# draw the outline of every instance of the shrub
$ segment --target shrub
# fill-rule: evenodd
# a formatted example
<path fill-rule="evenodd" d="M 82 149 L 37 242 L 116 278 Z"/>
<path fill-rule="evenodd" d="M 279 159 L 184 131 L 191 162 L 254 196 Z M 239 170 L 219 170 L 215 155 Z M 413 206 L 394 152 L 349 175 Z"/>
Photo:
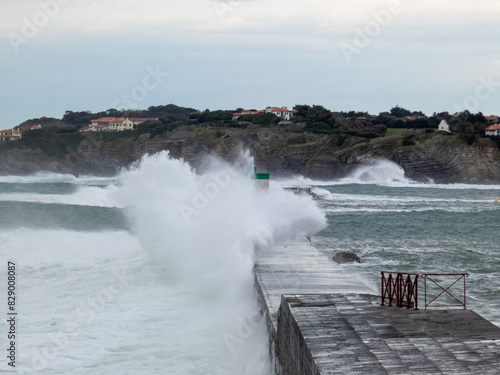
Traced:
<path fill-rule="evenodd" d="M 59 133 L 57 127 L 48 127 L 35 131 L 31 131 L 24 134 L 22 139 L 15 142 L 20 142 L 20 144 L 30 147 L 32 149 L 40 149 L 46 154 L 61 159 L 67 154 L 76 150 L 79 144 L 85 137 L 79 133 Z"/>
<path fill-rule="evenodd" d="M 337 142 L 337 146 L 340 147 L 343 145 L 347 137 L 345 136 L 347 135 L 342 135 L 338 137 Z"/>
<path fill-rule="evenodd" d="M 315 122 L 309 124 L 305 126 L 303 130 L 307 132 L 326 134 L 332 133 L 333 129 L 332 127 L 327 124 L 323 122 Z"/>
<path fill-rule="evenodd" d="M 258 125 L 268 125 L 277 124 L 279 121 L 279 117 L 272 113 L 260 113 L 256 115 L 252 118 L 252 123 Z"/>
<path fill-rule="evenodd" d="M 408 136 L 403 139 L 403 146 L 410 146 L 415 145 L 415 143 L 412 138 L 414 137 L 412 136 Z"/>

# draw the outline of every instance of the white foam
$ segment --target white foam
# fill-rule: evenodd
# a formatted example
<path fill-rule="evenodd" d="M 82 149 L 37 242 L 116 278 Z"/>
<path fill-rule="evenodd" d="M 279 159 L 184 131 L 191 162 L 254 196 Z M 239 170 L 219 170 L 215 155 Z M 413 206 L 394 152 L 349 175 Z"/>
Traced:
<path fill-rule="evenodd" d="M 496 185 L 494 184 L 490 185 L 480 184 L 472 184 L 454 183 L 449 184 L 417 184 L 416 187 L 423 188 L 433 188 L 437 189 L 456 190 L 498 190 L 500 195 L 500 185 Z"/>
<path fill-rule="evenodd" d="M 174 276 L 175 280 L 186 289 L 188 294 L 195 293 L 203 296 L 198 307 L 202 316 L 192 317 L 200 326 L 197 331 L 207 330 L 216 337 L 223 338 L 224 345 L 220 346 L 212 341 L 211 352 L 207 354 L 201 362 L 216 358 L 217 366 L 223 365 L 230 373 L 252 374 L 263 373 L 262 367 L 268 366 L 268 360 L 263 361 L 261 357 L 266 350 L 255 351 L 255 347 L 266 347 L 268 341 L 263 324 L 251 330 L 261 333 L 253 340 L 242 339 L 238 331 L 246 315 L 245 306 L 253 306 L 256 311 L 252 272 L 257 247 L 264 248 L 280 238 L 284 238 L 294 234 L 311 234 L 323 228 L 326 224 L 324 215 L 310 196 L 298 196 L 279 188 L 259 190 L 250 178 L 253 160 L 247 156 L 242 156 L 238 162 L 238 169 L 215 159 L 210 162 L 204 173 L 197 175 L 185 162 L 169 159 L 167 152 L 156 155 L 143 157 L 137 168 L 124 172 L 120 177 L 121 183 L 114 196 L 120 205 L 129 207 L 128 211 L 136 234 L 143 247 L 164 271 Z M 171 335 L 182 334 L 176 330 Z M 207 306 L 206 297 L 212 302 Z M 215 373 L 208 370 L 202 373 Z"/>
<path fill-rule="evenodd" d="M 387 159 L 379 158 L 374 158 L 360 165 L 351 173 L 347 176 L 343 178 L 332 180 L 315 180 L 300 176 L 295 176 L 284 179 L 278 179 L 272 183 L 281 186 L 311 186 L 320 187 L 355 184 L 372 185 L 399 187 L 404 188 L 410 186 L 414 188 L 421 188 L 468 190 L 472 189 L 477 190 L 499 190 L 498 194 L 500 195 L 500 185 L 472 184 L 453 183 L 451 184 L 435 184 L 430 179 L 428 183 L 417 182 L 406 177 L 403 168 L 396 163 Z M 315 189 L 320 193 L 322 190 Z"/>
<path fill-rule="evenodd" d="M 88 175 L 84 175 L 77 177 L 73 175 L 48 172 L 38 172 L 33 174 L 24 176 L 9 175 L 5 176 L 0 176 L 0 183 L 17 184 L 26 184 L 49 183 L 68 183 L 73 184 L 96 185 L 104 185 L 116 180 L 116 177 L 100 177 Z"/>
<path fill-rule="evenodd" d="M 405 173 L 402 167 L 392 161 L 385 159 L 372 159 L 357 168 L 351 174 L 345 178 L 341 179 L 342 184 L 349 183 L 372 184 L 388 186 L 405 186 L 416 183 L 414 181 L 405 177 Z"/>
<path fill-rule="evenodd" d="M 82 206 L 109 207 L 117 207 L 117 204 L 113 200 L 109 193 L 115 188 L 111 186 L 104 188 L 92 186 L 81 186 L 73 194 L 48 194 L 26 193 L 0 193 L 0 201 L 40 203 L 45 204 L 75 205 Z"/>
<path fill-rule="evenodd" d="M 71 176 L 40 175 L 28 177 L 3 178 L 6 183 L 65 182 L 79 186 L 70 194 L 2 193 L 0 200 L 69 205 L 117 206 L 126 208 L 134 233 L 123 231 L 81 232 L 61 230 L 32 230 L 21 228 L 0 233 L 0 241 L 19 268 L 19 289 L 23 293 L 18 307 L 23 313 L 23 332 L 19 355 L 21 372 L 27 374 L 46 374 L 89 373 L 100 375 L 137 373 L 164 374 L 253 375 L 271 373 L 266 327 L 260 316 L 253 288 L 253 266 L 257 248 L 263 251 L 277 239 L 294 234 L 310 234 L 325 227 L 325 217 L 311 197 L 299 197 L 278 187 L 265 191 L 258 190 L 250 178 L 253 160 L 243 156 L 238 169 L 213 159 L 202 174 L 196 175 L 189 166 L 163 153 L 146 157 L 134 168 L 111 180 L 78 179 Z"/>
<path fill-rule="evenodd" d="M 278 178 L 272 183 L 282 186 L 330 186 L 350 184 L 371 184 L 387 186 L 405 186 L 419 184 L 414 181 L 405 177 L 404 170 L 398 164 L 386 159 L 379 158 L 369 160 L 359 166 L 351 173 L 347 176 L 343 178 L 331 180 L 314 180 L 299 175 L 287 178 Z"/>

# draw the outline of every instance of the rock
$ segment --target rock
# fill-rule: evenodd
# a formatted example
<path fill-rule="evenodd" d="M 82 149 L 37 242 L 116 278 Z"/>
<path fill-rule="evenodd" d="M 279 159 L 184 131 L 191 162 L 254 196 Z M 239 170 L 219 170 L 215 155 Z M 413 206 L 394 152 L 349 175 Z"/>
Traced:
<path fill-rule="evenodd" d="M 356 262 L 361 263 L 362 261 L 355 253 L 349 252 L 338 252 L 332 259 L 339 264 L 345 263 Z"/>

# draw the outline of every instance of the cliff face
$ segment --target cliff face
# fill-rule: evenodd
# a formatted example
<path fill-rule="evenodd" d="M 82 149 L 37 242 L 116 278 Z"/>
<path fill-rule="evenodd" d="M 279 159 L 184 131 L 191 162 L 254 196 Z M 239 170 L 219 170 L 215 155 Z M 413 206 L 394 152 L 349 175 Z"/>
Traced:
<path fill-rule="evenodd" d="M 406 176 L 414 180 L 423 181 L 433 180 L 437 183 L 481 183 L 492 184 L 500 182 L 500 151 L 495 142 L 489 138 L 477 138 L 473 144 L 469 145 L 465 140 L 458 136 L 442 134 L 424 134 L 414 137 L 415 144 L 406 147 L 398 145 L 403 143 L 402 139 L 396 140 L 396 147 L 374 147 L 373 152 L 374 156 L 385 157 L 392 160 L 404 168 Z M 384 138 L 379 142 L 384 145 Z"/>
<path fill-rule="evenodd" d="M 343 177 L 362 163 L 373 158 L 387 158 L 401 165 L 409 178 L 422 181 L 432 180 L 438 183 L 460 182 L 465 183 L 500 183 L 500 151 L 495 141 L 488 138 L 478 138 L 471 146 L 457 135 L 417 133 L 400 137 L 384 137 L 372 139 L 304 133 L 282 128 L 249 127 L 245 129 L 202 127 L 194 129 L 183 128 L 151 138 L 149 134 L 144 134 L 137 138 L 96 134 L 86 136 L 75 149 L 67 148 L 67 152 L 62 158 L 48 156 L 38 149 L 16 147 L 0 152 L 0 174 L 27 174 L 42 170 L 63 173 L 107 175 L 115 174 L 120 168 L 129 166 L 146 154 L 153 154 L 167 149 L 173 158 L 182 158 L 195 167 L 201 166 L 208 154 L 215 154 L 230 161 L 241 148 L 249 148 L 259 170 L 265 170 L 277 175 L 298 174 L 317 179 L 330 179 Z"/>

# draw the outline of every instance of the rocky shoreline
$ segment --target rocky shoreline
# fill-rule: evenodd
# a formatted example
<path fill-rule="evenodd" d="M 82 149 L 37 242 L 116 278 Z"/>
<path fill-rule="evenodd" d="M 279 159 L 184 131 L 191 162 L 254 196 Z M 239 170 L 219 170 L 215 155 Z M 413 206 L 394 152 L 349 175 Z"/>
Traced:
<path fill-rule="evenodd" d="M 173 158 L 182 158 L 196 168 L 202 165 L 208 154 L 214 154 L 230 162 L 243 147 L 249 149 L 258 168 L 280 176 L 298 174 L 315 179 L 332 179 L 344 177 L 361 164 L 376 158 L 383 158 L 394 161 L 404 169 L 406 177 L 419 181 L 432 181 L 438 183 L 469 183 L 500 184 L 500 151 L 494 139 L 479 137 L 471 144 L 458 135 L 449 135 L 437 133 L 415 133 L 403 136 L 382 137 L 370 139 L 355 137 L 288 132 L 280 128 L 264 128 L 259 127 L 242 129 L 205 127 L 194 129 L 187 127 L 153 137 L 146 133 L 138 137 L 117 137 L 110 139 L 103 135 L 91 134 L 85 136 L 75 149 L 68 148 L 63 157 L 50 156 L 38 149 L 12 147 L 0 152 L 0 174 L 29 174 L 41 171 L 108 176 L 116 174 L 120 169 L 129 166 L 146 154 L 153 154 L 167 149 Z"/>

